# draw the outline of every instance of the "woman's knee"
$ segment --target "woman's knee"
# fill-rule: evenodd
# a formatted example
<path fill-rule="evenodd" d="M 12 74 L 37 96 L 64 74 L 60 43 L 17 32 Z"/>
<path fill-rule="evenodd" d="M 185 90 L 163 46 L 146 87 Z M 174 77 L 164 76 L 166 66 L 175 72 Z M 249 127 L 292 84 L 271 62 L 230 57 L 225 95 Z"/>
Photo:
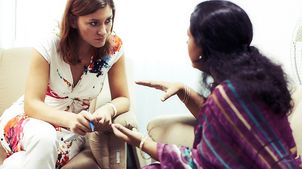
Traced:
<path fill-rule="evenodd" d="M 26 124 L 24 127 L 23 132 L 23 145 L 26 147 L 31 147 L 33 146 L 43 148 L 46 152 L 48 148 L 51 151 L 57 150 L 56 149 L 58 145 L 57 140 L 57 136 L 55 128 L 50 124 L 44 121 L 31 118 Z"/>

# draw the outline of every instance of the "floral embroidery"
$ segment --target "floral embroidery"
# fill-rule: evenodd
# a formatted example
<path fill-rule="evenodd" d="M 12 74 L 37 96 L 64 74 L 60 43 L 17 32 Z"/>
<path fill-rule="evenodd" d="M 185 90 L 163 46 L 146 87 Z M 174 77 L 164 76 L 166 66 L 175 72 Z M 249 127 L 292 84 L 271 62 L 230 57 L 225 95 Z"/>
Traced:
<path fill-rule="evenodd" d="M 56 169 L 59 169 L 65 165 L 66 165 L 69 160 L 69 155 L 70 149 L 72 145 L 73 141 L 67 141 L 62 138 L 61 139 L 62 143 L 58 144 L 60 145 L 57 151 L 58 152 L 58 156 L 56 164 Z"/>
<path fill-rule="evenodd" d="M 69 88 L 70 86 L 71 88 L 72 84 L 64 78 L 62 76 L 59 72 L 58 68 L 57 70 L 58 76 L 66 83 Z"/>
<path fill-rule="evenodd" d="M 91 73 L 97 73 L 97 75 L 95 76 L 99 77 L 99 76 L 104 74 L 103 70 L 101 69 L 105 68 L 109 68 L 110 66 L 106 61 L 102 59 L 98 59 L 98 60 L 92 63 L 88 66 L 88 69 L 87 66 L 84 70 L 87 74 L 87 70 Z"/>
<path fill-rule="evenodd" d="M 77 97 L 73 98 L 71 98 L 74 102 L 78 102 L 79 104 L 80 106 L 81 104 L 82 110 L 88 110 L 90 106 L 90 100 L 88 99 L 81 99 Z M 65 111 L 68 111 L 70 107 L 68 106 L 67 105 L 67 110 Z"/>
<path fill-rule="evenodd" d="M 6 155 L 9 156 L 13 153 L 16 152 L 21 151 L 23 150 L 21 146 L 20 141 L 22 139 L 23 135 L 23 128 L 26 123 L 29 120 L 27 116 L 25 115 L 18 115 L 10 120 L 6 125 L 4 128 L 4 137 L 6 141 L 9 145 L 9 147 L 11 150 L 11 154 Z"/>
<path fill-rule="evenodd" d="M 64 111 L 68 111 L 70 109 L 70 105 L 69 107 L 68 105 Z"/>
<path fill-rule="evenodd" d="M 48 86 L 47 88 L 46 95 L 50 96 L 57 99 L 64 99 L 69 98 L 67 97 L 69 96 L 63 97 L 60 96 L 56 93 Z"/>
<path fill-rule="evenodd" d="M 113 55 L 120 50 L 121 46 L 122 46 L 122 42 L 121 38 L 117 37 L 119 36 L 113 35 L 112 39 L 111 42 L 112 40 L 112 45 L 109 49 L 108 53 L 110 54 L 108 55 Z"/>
<path fill-rule="evenodd" d="M 93 62 L 92 63 L 93 58 L 91 58 L 91 64 L 90 62 L 89 66 L 84 66 L 84 74 L 87 74 L 88 70 L 91 73 L 96 73 L 97 75 L 95 76 L 99 77 L 100 75 L 104 75 L 103 69 L 110 68 L 110 65 L 108 64 L 111 59 L 111 56 L 115 54 L 116 52 L 120 51 L 122 45 L 122 41 L 118 36 L 114 35 L 113 35 L 111 39 L 111 42 L 112 46 L 108 48 L 108 55 L 103 57 L 102 59 L 99 59 Z"/>
<path fill-rule="evenodd" d="M 82 102 L 81 106 L 82 106 L 84 110 L 85 110 L 89 109 L 90 105 L 90 100 L 86 99 L 83 99 Z"/>

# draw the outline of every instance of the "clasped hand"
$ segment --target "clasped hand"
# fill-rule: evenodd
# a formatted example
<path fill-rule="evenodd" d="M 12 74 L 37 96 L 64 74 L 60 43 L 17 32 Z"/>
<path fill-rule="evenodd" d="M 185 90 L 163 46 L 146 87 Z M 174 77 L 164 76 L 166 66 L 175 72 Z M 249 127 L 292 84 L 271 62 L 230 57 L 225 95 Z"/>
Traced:
<path fill-rule="evenodd" d="M 84 135 L 87 133 L 92 132 L 91 126 L 89 124 L 91 121 L 94 125 L 94 130 L 97 131 L 103 132 L 111 130 L 112 118 L 112 113 L 107 107 L 103 106 L 98 109 L 92 114 L 85 110 L 84 110 L 77 114 L 74 114 L 74 120 L 71 120 L 69 126 L 70 131 L 80 135 Z"/>
<path fill-rule="evenodd" d="M 105 132 L 111 130 L 112 119 L 113 113 L 111 109 L 108 109 L 108 106 L 103 106 L 99 108 L 92 114 L 92 116 L 94 120 L 95 130 L 101 132 Z"/>
<path fill-rule="evenodd" d="M 72 113 L 72 117 L 69 121 L 69 125 L 68 125 L 71 132 L 84 136 L 86 133 L 91 132 L 91 129 L 89 123 L 90 121 L 94 121 L 94 119 L 93 117 L 88 111 L 84 110 L 77 114 Z"/>

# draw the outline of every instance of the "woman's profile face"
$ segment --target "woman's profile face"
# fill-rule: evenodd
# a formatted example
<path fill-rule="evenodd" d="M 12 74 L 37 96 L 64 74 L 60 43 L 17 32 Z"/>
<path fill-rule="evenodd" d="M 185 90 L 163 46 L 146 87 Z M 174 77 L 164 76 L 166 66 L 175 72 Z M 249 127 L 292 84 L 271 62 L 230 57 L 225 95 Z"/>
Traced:
<path fill-rule="evenodd" d="M 112 19 L 113 15 L 112 8 L 108 5 L 106 5 L 106 7 L 100 9 L 88 15 L 78 17 L 77 22 L 78 31 L 82 40 L 87 43 L 94 47 L 99 48 L 104 46 L 108 37 L 111 35 L 112 23 Z"/>
<path fill-rule="evenodd" d="M 188 52 L 190 59 L 192 63 L 192 67 L 197 68 L 199 68 L 200 59 L 201 51 L 202 51 L 201 48 L 196 45 L 194 38 L 191 33 L 189 28 L 187 31 L 188 38 L 187 42 L 188 48 Z"/>

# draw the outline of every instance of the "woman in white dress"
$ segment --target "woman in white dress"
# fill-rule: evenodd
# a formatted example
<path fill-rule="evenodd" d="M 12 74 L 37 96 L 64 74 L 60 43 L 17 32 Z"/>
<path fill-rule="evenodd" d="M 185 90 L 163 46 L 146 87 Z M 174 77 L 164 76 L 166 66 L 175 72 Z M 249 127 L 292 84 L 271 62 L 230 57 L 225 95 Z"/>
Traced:
<path fill-rule="evenodd" d="M 68 0 L 59 33 L 55 33 L 34 46 L 32 59 L 24 97 L 22 97 L 3 113 L 0 120 L 0 130 L 1 144 L 7 152 L 8 158 L 2 163 L 2 168 L 17 169 L 30 169 L 45 168 L 49 169 L 60 168 L 76 155 L 85 142 L 84 136 L 88 133 L 94 130 L 102 130 L 109 128 L 113 117 L 125 112 L 129 110 L 129 97 L 126 77 L 125 74 L 125 61 L 121 39 L 116 35 L 112 33 L 115 10 L 113 0 Z M 99 94 L 102 89 L 104 78 L 108 74 L 110 88 L 112 101 L 99 108 L 94 112 L 89 112 L 90 102 Z"/>

